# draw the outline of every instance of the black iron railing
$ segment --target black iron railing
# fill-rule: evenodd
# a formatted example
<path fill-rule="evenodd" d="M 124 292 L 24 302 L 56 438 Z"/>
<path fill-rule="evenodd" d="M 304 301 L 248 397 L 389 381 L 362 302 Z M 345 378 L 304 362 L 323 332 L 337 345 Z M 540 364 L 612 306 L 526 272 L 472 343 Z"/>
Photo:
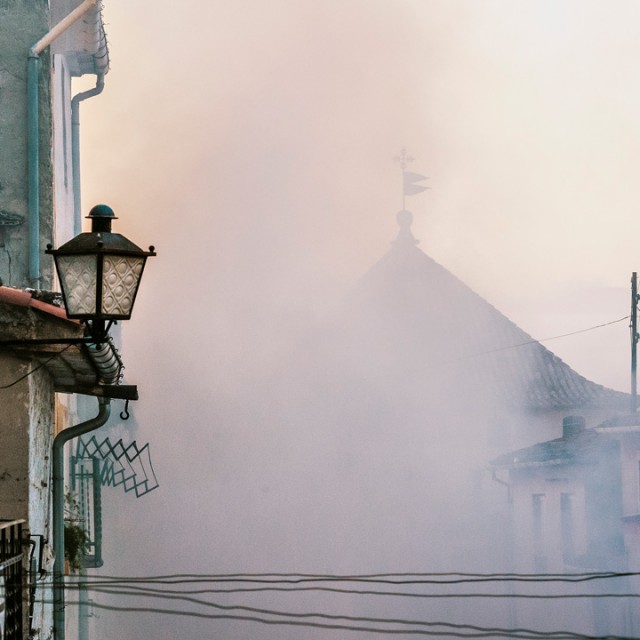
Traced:
<path fill-rule="evenodd" d="M 26 610 L 24 606 L 25 598 L 25 574 L 24 570 L 25 558 L 25 551 L 23 545 L 23 528 L 24 520 L 0 520 L 0 629 L 4 629 L 4 640 L 22 640 L 25 636 L 24 631 Z"/>

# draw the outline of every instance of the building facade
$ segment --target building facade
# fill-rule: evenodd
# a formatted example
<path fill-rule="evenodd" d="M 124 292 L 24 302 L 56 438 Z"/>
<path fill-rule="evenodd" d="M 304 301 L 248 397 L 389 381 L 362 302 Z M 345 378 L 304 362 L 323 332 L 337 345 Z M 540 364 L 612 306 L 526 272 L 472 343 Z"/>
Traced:
<path fill-rule="evenodd" d="M 58 295 L 47 293 L 56 288 L 52 260 L 43 253 L 47 244 L 60 245 L 79 232 L 79 102 L 100 92 L 109 63 L 100 3 L 75 0 L 9 0 L 0 3 L 0 340 L 26 340 L 83 336 L 83 326 L 66 318 Z M 22 611 L 4 630 L 4 638 L 52 637 L 52 618 L 48 553 L 51 540 L 51 448 L 55 433 L 77 419 L 73 396 L 56 394 L 73 392 L 80 385 L 94 385 L 104 379 L 95 353 L 83 346 L 66 346 L 39 346 L 1 347 L 0 356 L 0 520 L 19 523 L 23 570 Z M 86 74 L 96 75 L 96 90 L 73 97 L 72 78 Z"/>
<path fill-rule="evenodd" d="M 532 509 L 538 509 L 537 527 L 542 541 L 542 511 L 552 503 L 558 514 L 544 525 L 559 531 L 573 523 L 574 534 L 565 538 L 564 556 L 578 557 L 607 544 L 607 519 L 589 534 L 577 524 L 586 512 L 615 507 L 594 481 L 585 489 L 586 475 L 560 482 L 559 478 L 534 491 L 537 501 L 515 530 L 509 511 L 516 508 L 515 487 L 505 471 L 493 478 L 487 464 L 501 455 L 559 436 L 563 416 L 581 414 L 593 425 L 629 410 L 629 397 L 584 378 L 424 252 L 411 233 L 409 212 L 401 212 L 398 236 L 387 253 L 363 276 L 337 310 L 287 364 L 286 372 L 269 397 L 282 408 L 277 416 L 278 434 L 285 432 L 289 460 L 306 459 L 311 480 L 299 491 L 287 486 L 280 489 L 301 514 L 312 504 L 313 529 L 304 540 L 305 551 L 317 540 L 309 555 L 322 557 L 324 544 L 329 545 L 334 564 L 356 573 L 375 567 L 396 572 L 415 572 L 417 566 L 438 574 L 492 574 L 496 584 L 486 581 L 481 607 L 473 597 L 416 603 L 413 617 L 428 610 L 430 618 L 502 629 L 524 628 L 545 633 L 559 630 L 589 634 L 594 628 L 586 599 L 553 599 L 560 591 L 544 580 L 521 591 L 502 576 L 518 571 L 529 573 L 564 571 L 563 551 L 531 547 Z M 546 483 L 545 468 L 522 472 L 530 485 Z M 600 475 L 609 473 L 617 458 L 609 451 L 607 465 L 596 457 L 593 465 Z M 270 494 L 263 498 L 275 513 L 280 503 Z M 596 433 L 592 439 L 609 443 L 609 439 Z"/>
<path fill-rule="evenodd" d="M 636 637 L 640 628 L 633 601 L 623 595 L 637 590 L 636 578 L 627 574 L 637 571 L 638 539 L 634 524 L 640 511 L 638 498 L 640 447 L 635 421 L 627 417 L 610 420 L 593 429 L 585 428 L 585 419 L 579 416 L 564 417 L 561 437 L 505 454 L 492 461 L 493 472 L 508 489 L 510 535 L 508 549 L 513 571 L 519 574 L 569 576 L 580 588 L 571 592 L 574 598 L 578 592 L 583 595 L 580 606 L 566 606 L 555 621 L 571 628 L 582 627 L 584 633 Z M 525 624 L 536 616 L 535 609 L 525 602 L 513 602 L 518 623 Z M 552 585 L 551 592 L 560 598 L 568 596 L 566 586 Z M 578 576 L 589 577 L 584 583 Z"/>

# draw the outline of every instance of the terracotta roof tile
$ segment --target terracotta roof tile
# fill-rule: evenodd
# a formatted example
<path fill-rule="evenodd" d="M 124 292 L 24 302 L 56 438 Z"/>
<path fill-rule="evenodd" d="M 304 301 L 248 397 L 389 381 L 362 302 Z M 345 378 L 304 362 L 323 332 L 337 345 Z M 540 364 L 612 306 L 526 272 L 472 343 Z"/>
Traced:
<path fill-rule="evenodd" d="M 62 318 L 67 319 L 66 311 L 60 307 L 37 299 L 31 292 L 21 289 L 4 286 L 0 286 L 0 301 L 5 303 L 23 307 L 30 307 L 42 312 Z"/>

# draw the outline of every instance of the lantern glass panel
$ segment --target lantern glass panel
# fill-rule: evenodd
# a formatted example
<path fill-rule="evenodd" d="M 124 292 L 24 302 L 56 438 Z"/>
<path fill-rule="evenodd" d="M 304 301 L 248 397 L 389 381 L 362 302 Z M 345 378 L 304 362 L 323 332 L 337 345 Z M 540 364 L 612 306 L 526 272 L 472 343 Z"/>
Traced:
<path fill-rule="evenodd" d="M 103 264 L 102 316 L 130 317 L 136 294 L 146 257 L 134 256 L 104 255 Z"/>
<path fill-rule="evenodd" d="M 70 317 L 76 316 L 91 315 L 96 314 L 97 259 L 95 255 L 58 255 L 56 258 L 57 268 L 64 295 L 67 312 Z"/>

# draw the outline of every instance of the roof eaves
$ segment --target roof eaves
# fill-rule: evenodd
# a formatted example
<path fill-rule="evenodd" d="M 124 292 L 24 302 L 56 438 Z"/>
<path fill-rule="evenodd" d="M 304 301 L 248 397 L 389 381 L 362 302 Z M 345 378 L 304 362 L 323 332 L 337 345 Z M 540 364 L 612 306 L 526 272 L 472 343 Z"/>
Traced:
<path fill-rule="evenodd" d="M 56 391 L 69 392 L 75 388 L 85 388 L 100 384 L 115 385 L 120 381 L 123 364 L 111 337 L 101 345 L 81 344 L 69 344 L 61 349 L 53 344 L 34 344 L 33 339 L 60 340 L 80 338 L 84 337 L 85 327 L 77 321 L 68 319 L 63 308 L 37 298 L 55 299 L 57 295 L 46 292 L 39 292 L 0 286 L 0 331 L 2 339 L 20 341 L 19 345 L 3 346 L 7 351 L 20 358 L 32 359 L 48 371 Z"/>

